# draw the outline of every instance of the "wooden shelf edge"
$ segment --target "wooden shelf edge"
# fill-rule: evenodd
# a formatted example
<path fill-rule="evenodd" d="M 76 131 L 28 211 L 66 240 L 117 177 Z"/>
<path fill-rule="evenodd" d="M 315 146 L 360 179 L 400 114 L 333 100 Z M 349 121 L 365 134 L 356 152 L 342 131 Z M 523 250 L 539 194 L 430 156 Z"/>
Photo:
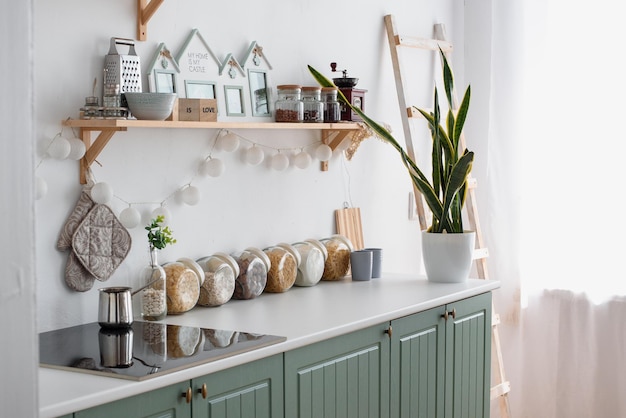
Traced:
<path fill-rule="evenodd" d="M 358 123 L 352 122 L 324 123 L 289 123 L 267 122 L 207 122 L 185 121 L 165 121 L 143 120 L 111 119 L 68 119 L 61 122 L 63 126 L 73 127 L 96 131 L 109 129 L 130 128 L 181 128 L 188 129 L 192 128 L 203 129 L 271 129 L 275 130 L 280 129 L 303 130 L 358 130 L 362 128 Z"/>

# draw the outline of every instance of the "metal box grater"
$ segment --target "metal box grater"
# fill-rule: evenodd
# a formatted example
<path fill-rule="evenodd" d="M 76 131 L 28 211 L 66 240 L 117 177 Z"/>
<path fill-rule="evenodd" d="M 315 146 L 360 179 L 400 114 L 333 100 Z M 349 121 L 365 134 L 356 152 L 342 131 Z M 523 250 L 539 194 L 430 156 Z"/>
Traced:
<path fill-rule="evenodd" d="M 103 86 L 112 85 L 120 85 L 120 93 L 131 92 L 142 92 L 142 77 L 140 65 L 140 58 L 136 53 L 134 40 L 121 38 L 112 37 L 110 43 L 110 48 L 108 53 L 105 57 L 104 74 Z M 120 55 L 117 50 L 117 45 L 125 45 L 129 46 L 128 55 Z"/>

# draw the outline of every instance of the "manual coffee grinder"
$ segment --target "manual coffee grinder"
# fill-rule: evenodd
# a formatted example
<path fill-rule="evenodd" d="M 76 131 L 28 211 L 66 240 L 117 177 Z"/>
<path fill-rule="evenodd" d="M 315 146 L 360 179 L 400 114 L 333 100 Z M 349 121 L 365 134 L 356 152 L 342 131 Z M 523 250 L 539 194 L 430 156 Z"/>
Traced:
<path fill-rule="evenodd" d="M 355 88 L 359 79 L 352 77 L 348 77 L 347 70 L 342 71 L 343 76 L 341 77 L 332 79 L 334 83 L 353 106 L 358 108 L 363 111 L 365 111 L 365 94 L 367 90 Z M 342 103 L 341 108 L 341 120 L 346 121 L 362 121 L 362 118 L 348 106 Z M 335 62 L 330 63 L 332 73 L 333 72 L 337 72 L 337 63 Z"/>

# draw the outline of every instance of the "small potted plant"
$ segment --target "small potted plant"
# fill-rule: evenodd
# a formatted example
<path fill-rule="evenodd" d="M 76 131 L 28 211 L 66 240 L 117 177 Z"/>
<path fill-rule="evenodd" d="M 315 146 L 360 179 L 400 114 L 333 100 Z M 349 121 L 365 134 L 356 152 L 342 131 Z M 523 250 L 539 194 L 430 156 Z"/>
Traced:
<path fill-rule="evenodd" d="M 432 214 L 431 226 L 422 233 L 422 251 L 428 280 L 449 282 L 466 280 L 471 266 L 475 237 L 474 231 L 465 231 L 463 227 L 462 213 L 467 189 L 467 180 L 472 167 L 474 153 L 465 149 L 459 151 L 461 134 L 469 108 L 471 90 L 468 85 L 457 112 L 453 111 L 452 98 L 454 87 L 453 74 L 444 53 L 440 50 L 443 67 L 443 80 L 449 109 L 445 119 L 445 129 L 442 123 L 438 92 L 436 86 L 434 92 L 434 107 L 432 111 L 417 109 L 427 121 L 431 132 L 432 144 L 431 162 L 432 166 L 432 180 L 428 179 L 399 143 L 386 128 L 369 117 L 360 109 L 352 105 L 339 90 L 339 100 L 351 108 L 376 135 L 396 149 L 413 183 L 423 196 Z M 323 86 L 333 86 L 333 82 L 309 65 L 309 70 L 315 79 Z M 449 256 L 451 248 L 461 249 L 465 253 Z M 452 267 L 453 271 L 441 271 L 448 267 Z"/>
<path fill-rule="evenodd" d="M 169 226 L 162 226 L 165 220 L 163 215 L 158 215 L 156 219 L 152 219 L 150 224 L 144 228 L 148 231 L 147 235 L 149 244 L 151 263 L 143 271 L 141 277 L 141 286 L 146 286 L 141 292 L 141 315 L 144 320 L 154 321 L 164 319 L 167 314 L 166 281 L 166 274 L 163 268 L 158 264 L 157 255 L 159 250 L 163 249 L 168 245 L 176 243 Z"/>

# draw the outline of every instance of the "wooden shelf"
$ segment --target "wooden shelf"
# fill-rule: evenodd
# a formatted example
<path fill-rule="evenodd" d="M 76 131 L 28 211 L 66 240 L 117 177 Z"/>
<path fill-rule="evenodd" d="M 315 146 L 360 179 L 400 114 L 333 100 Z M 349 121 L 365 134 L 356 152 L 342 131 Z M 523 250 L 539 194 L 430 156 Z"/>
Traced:
<path fill-rule="evenodd" d="M 80 183 L 84 185 L 87 181 L 87 173 L 89 168 L 116 132 L 123 131 L 130 129 L 153 128 L 162 129 L 166 128 L 173 129 L 251 129 L 262 130 L 266 129 L 277 130 L 304 130 L 321 132 L 321 140 L 335 150 L 338 145 L 350 134 L 364 129 L 358 123 L 350 122 L 326 123 L 288 123 L 266 122 L 201 122 L 179 121 L 165 121 L 113 119 L 68 119 L 61 122 L 64 127 L 80 128 L 80 137 L 86 148 L 85 156 L 80 160 Z M 321 171 L 328 171 L 328 162 L 321 162 Z M 91 132 L 99 132 L 95 140 L 92 141 Z"/>
<path fill-rule="evenodd" d="M 107 130 L 125 130 L 125 128 L 178 128 L 191 129 L 195 128 L 204 129 L 272 129 L 309 130 L 329 130 L 333 131 L 348 130 L 350 131 L 362 129 L 358 123 L 350 122 L 326 123 L 295 123 L 261 122 L 205 122 L 183 121 L 166 121 L 114 119 L 69 119 L 62 122 L 64 126 L 80 128 L 96 131 Z"/>

